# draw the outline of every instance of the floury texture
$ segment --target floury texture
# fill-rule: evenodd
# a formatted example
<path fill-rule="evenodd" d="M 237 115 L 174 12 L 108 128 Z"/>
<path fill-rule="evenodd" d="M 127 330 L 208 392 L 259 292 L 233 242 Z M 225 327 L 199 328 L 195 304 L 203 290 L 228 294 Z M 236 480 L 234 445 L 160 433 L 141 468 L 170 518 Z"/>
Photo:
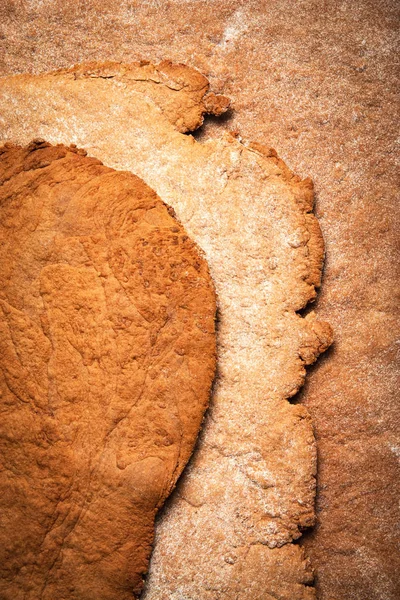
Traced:
<path fill-rule="evenodd" d="M 331 328 L 310 313 L 305 319 L 296 313 L 315 297 L 321 276 L 324 243 L 314 214 L 312 181 L 295 176 L 272 150 L 259 144 L 244 143 L 232 135 L 201 143 L 185 133 L 201 125 L 204 112 L 219 114 L 228 108 L 228 99 L 209 93 L 207 79 L 191 68 L 165 62 L 155 66 L 145 62 L 130 65 L 92 63 L 40 76 L 21 75 L 0 80 L 1 129 L 3 138 L 20 143 L 39 135 L 54 143 L 72 141 L 113 168 L 128 169 L 142 178 L 173 208 L 190 236 L 205 252 L 219 297 L 218 374 L 213 399 L 195 456 L 179 485 L 172 503 L 160 520 L 145 599 L 204 600 L 244 598 L 257 600 L 277 595 L 284 600 L 308 600 L 315 597 L 311 570 L 300 546 L 291 544 L 314 519 L 316 448 L 310 418 L 305 407 L 287 402 L 304 383 L 305 370 L 331 342 Z"/>
<path fill-rule="evenodd" d="M 0 146 L 0 392 L 1 408 L 0 449 L 0 596 L 2 600 L 128 600 L 141 591 L 153 541 L 155 515 L 174 486 L 191 453 L 209 398 L 215 367 L 215 294 L 206 262 L 168 208 L 144 182 L 132 174 L 113 171 L 80 150 L 37 140 L 25 147 Z"/>
<path fill-rule="evenodd" d="M 84 0 L 1 0 L 0 5 L 0 75 L 25 72 L 40 73 L 91 60 L 115 60 L 127 63 L 146 58 L 156 63 L 166 58 L 195 67 L 207 76 L 214 91 L 230 97 L 233 109 L 227 118 L 208 118 L 195 137 L 200 140 L 220 136 L 223 129 L 237 130 L 245 138 L 272 146 L 296 174 L 313 178 L 316 195 L 316 213 L 323 232 L 326 250 L 323 280 L 316 307 L 319 317 L 331 323 L 335 332 L 335 345 L 308 373 L 304 390 L 297 399 L 310 410 L 317 440 L 318 458 L 316 526 L 300 538 L 316 573 L 315 583 L 319 600 L 396 600 L 400 597 L 399 504 L 400 461 L 398 391 L 400 386 L 398 365 L 399 313 L 399 142 L 398 124 L 400 120 L 398 63 L 400 7 L 398 0 L 245 0 Z"/>

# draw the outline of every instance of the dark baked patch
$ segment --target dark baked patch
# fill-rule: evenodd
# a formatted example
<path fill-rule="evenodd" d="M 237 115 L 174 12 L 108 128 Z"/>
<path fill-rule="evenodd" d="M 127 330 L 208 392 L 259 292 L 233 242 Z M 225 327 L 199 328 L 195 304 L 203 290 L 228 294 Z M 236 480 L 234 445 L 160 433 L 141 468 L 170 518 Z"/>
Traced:
<path fill-rule="evenodd" d="M 193 242 L 154 191 L 132 173 L 114 171 L 74 147 L 53 146 L 38 139 L 25 148 L 8 144 L 0 149 L 0 328 L 1 393 L 0 470 L 0 595 L 3 600 L 127 599 L 140 592 L 151 549 L 155 514 L 169 494 L 190 455 L 208 400 L 215 367 L 215 294 L 206 263 Z"/>

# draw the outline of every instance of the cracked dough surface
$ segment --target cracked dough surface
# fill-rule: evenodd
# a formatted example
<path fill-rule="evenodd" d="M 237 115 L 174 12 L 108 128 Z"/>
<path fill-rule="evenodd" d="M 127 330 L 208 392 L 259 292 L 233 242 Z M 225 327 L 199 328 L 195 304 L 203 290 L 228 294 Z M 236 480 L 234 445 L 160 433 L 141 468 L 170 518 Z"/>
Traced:
<path fill-rule="evenodd" d="M 38 141 L 24 147 L 9 145 L 0 148 L 0 373 L 1 409 L 0 452 L 0 597 L 4 600 L 128 600 L 141 591 L 153 540 L 155 514 L 171 491 L 191 453 L 208 400 L 215 367 L 215 293 L 206 262 L 169 209 L 145 183 L 130 173 L 116 172 L 81 151 Z"/>
<path fill-rule="evenodd" d="M 192 136 L 181 133 L 201 125 L 204 111 L 218 114 L 228 106 L 226 99 L 208 93 L 208 81 L 193 69 L 165 62 L 155 67 L 147 63 L 128 65 L 92 63 L 59 72 L 37 76 L 24 75 L 0 79 L 1 136 L 20 143 L 39 135 L 55 143 L 72 141 L 111 167 L 131 170 L 147 182 L 174 210 L 189 234 L 205 252 L 219 298 L 218 375 L 212 402 L 195 456 L 178 487 L 174 499 L 160 520 L 145 599 L 197 600 L 242 598 L 258 600 L 274 597 L 290 600 L 315 598 L 311 570 L 300 546 L 291 544 L 314 519 L 316 452 L 310 416 L 304 406 L 287 402 L 304 383 L 305 367 L 332 343 L 331 328 L 310 312 L 305 319 L 296 313 L 315 297 L 320 282 L 324 243 L 313 212 L 313 187 L 310 180 L 296 177 L 277 156 L 274 151 L 259 144 L 246 144 L 231 135 L 199 144 Z M 193 118 L 184 120 L 188 109 Z"/>

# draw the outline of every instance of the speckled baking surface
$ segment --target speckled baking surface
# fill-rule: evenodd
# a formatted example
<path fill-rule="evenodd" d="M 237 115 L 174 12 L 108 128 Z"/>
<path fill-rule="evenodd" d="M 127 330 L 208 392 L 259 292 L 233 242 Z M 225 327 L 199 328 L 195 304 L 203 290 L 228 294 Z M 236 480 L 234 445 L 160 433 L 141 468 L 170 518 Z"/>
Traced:
<path fill-rule="evenodd" d="M 208 2 L 101 2 L 12 2 L 5 0 L 0 6 L 1 40 L 0 73 L 39 72 L 90 59 L 136 60 L 143 57 L 155 61 L 167 58 L 197 67 L 209 78 L 213 90 L 234 99 L 232 117 L 209 121 L 198 136 L 212 136 L 221 128 L 238 129 L 243 137 L 271 145 L 296 173 L 314 178 L 317 195 L 317 212 L 324 235 L 327 253 L 324 282 L 317 308 L 319 318 L 329 321 L 335 329 L 335 345 L 313 370 L 299 399 L 311 410 L 318 442 L 319 462 L 318 525 L 302 539 L 317 572 L 317 588 L 320 600 L 393 600 L 399 596 L 397 486 L 400 445 L 396 432 L 399 428 L 397 403 L 396 338 L 398 334 L 397 233 L 399 225 L 397 144 L 399 108 L 396 68 L 398 41 L 399 4 L 395 1 L 327 2 L 304 1 Z"/>

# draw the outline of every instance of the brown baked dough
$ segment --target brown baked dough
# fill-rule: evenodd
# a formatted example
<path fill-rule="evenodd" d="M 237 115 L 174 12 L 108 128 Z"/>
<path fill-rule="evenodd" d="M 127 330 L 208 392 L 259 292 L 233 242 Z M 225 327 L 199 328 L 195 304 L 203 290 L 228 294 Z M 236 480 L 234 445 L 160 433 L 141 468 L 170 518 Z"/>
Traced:
<path fill-rule="evenodd" d="M 321 280 L 324 246 L 319 224 L 313 213 L 314 192 L 311 180 L 298 178 L 271 148 L 228 134 L 202 143 L 181 132 L 200 126 L 209 107 L 210 94 L 207 79 L 191 68 L 166 62 L 155 65 L 147 63 L 120 64 L 107 62 L 82 64 L 70 69 L 37 75 L 21 74 L 0 79 L 0 138 L 24 144 L 37 135 L 56 143 L 72 140 L 111 167 L 133 171 L 151 186 L 175 211 L 190 236 L 204 250 L 218 295 L 218 373 L 212 401 L 197 449 L 167 509 L 160 517 L 144 600 L 270 600 L 271 596 L 284 600 L 314 600 L 313 573 L 300 545 L 291 545 L 314 520 L 316 448 L 310 415 L 303 405 L 287 402 L 303 385 L 307 368 L 332 342 L 332 329 L 311 312 L 305 318 L 297 312 L 314 299 Z M 210 105 L 228 106 L 228 101 L 216 95 Z"/>
<path fill-rule="evenodd" d="M 208 400 L 215 367 L 215 295 L 206 262 L 171 211 L 142 180 L 128 172 L 116 172 L 80 150 L 37 140 L 25 148 L 7 144 L 0 149 L 0 308 L 1 420 L 0 443 L 0 596 L 2 600 L 127 600 L 140 592 L 152 547 L 155 513 L 167 498 L 191 453 Z"/>

